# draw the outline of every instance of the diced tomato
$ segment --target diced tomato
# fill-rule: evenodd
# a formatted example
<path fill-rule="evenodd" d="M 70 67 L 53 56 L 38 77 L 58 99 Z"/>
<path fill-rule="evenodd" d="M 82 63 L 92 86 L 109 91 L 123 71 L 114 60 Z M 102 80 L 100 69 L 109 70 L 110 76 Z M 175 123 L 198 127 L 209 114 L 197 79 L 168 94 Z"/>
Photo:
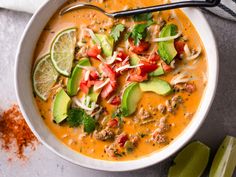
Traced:
<path fill-rule="evenodd" d="M 129 56 L 123 51 L 119 51 L 119 54 L 118 52 L 117 57 L 122 59 L 122 62 L 124 60 Z"/>
<path fill-rule="evenodd" d="M 118 121 L 115 117 L 114 119 L 109 120 L 107 124 L 108 127 L 111 128 L 116 128 L 118 125 Z"/>
<path fill-rule="evenodd" d="M 131 51 L 137 54 L 139 54 L 143 53 L 143 52 L 148 50 L 150 46 L 150 43 L 144 40 L 142 40 L 138 43 L 140 44 L 136 46 L 134 43 L 133 38 L 132 40 L 130 37 L 129 42 L 131 46 Z"/>
<path fill-rule="evenodd" d="M 159 55 L 155 52 L 156 53 L 154 53 L 150 56 L 148 61 L 153 64 L 157 64 L 157 62 L 161 59 Z"/>
<path fill-rule="evenodd" d="M 95 44 L 92 48 L 88 49 L 87 54 L 89 57 L 97 58 L 97 55 L 101 54 L 101 49 L 96 45 Z"/>
<path fill-rule="evenodd" d="M 142 72 L 139 74 L 143 75 L 147 73 L 149 73 L 155 71 L 158 67 L 158 65 L 156 64 L 152 64 L 146 61 L 141 60 L 140 63 L 140 64 L 144 64 L 138 68 L 140 68 L 140 72 Z"/>
<path fill-rule="evenodd" d="M 111 83 L 109 83 L 105 86 L 104 87 L 102 90 L 101 95 L 102 98 L 108 98 L 106 97 L 110 96 L 110 94 L 115 90 L 115 86 L 114 88 Z"/>
<path fill-rule="evenodd" d="M 128 135 L 124 133 L 123 133 L 119 135 L 118 136 L 116 140 L 116 142 L 120 145 L 118 146 L 123 147 L 125 143 L 128 139 Z"/>
<path fill-rule="evenodd" d="M 162 64 L 163 69 L 165 72 L 169 72 L 172 71 L 172 68 L 164 62 Z"/>
<path fill-rule="evenodd" d="M 140 75 L 136 73 L 132 73 L 134 74 L 130 74 L 128 80 L 129 81 L 136 82 L 140 82 L 144 81 L 148 79 L 148 74 L 147 73 L 143 75 Z"/>
<path fill-rule="evenodd" d="M 97 80 L 99 77 L 98 73 L 95 71 L 91 71 L 90 74 L 91 79 L 93 80 Z"/>
<path fill-rule="evenodd" d="M 184 51 L 185 42 L 181 41 L 175 41 L 174 43 L 176 51 L 177 51 L 178 55 L 183 53 Z"/>
<path fill-rule="evenodd" d="M 89 90 L 89 88 L 87 84 L 87 81 L 82 80 L 80 83 L 80 90 L 86 94 L 88 94 Z"/>
<path fill-rule="evenodd" d="M 118 96 L 117 96 L 113 97 L 113 98 L 110 103 L 110 104 L 115 105 L 120 105 L 121 101 L 121 98 Z"/>
<path fill-rule="evenodd" d="M 113 69 L 107 64 L 103 64 L 102 71 L 103 72 L 104 72 L 107 77 L 109 77 L 113 82 L 116 78 L 116 74 L 114 70 L 113 72 Z"/>
<path fill-rule="evenodd" d="M 93 80 L 88 80 L 87 82 L 87 86 L 88 88 L 92 87 L 95 83 L 95 81 Z"/>

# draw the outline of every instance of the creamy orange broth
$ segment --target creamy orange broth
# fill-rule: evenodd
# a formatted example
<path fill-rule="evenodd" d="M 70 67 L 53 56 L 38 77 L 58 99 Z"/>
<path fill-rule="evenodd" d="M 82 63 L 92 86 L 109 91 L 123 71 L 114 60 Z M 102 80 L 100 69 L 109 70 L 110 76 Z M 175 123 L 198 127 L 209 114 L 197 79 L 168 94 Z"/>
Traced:
<path fill-rule="evenodd" d="M 133 160 L 159 150 L 167 145 L 164 144 L 157 144 L 148 141 L 151 135 L 150 134 L 155 128 L 155 123 L 150 123 L 145 125 L 135 124 L 134 119 L 135 115 L 124 119 L 124 124 L 123 131 L 130 134 L 144 133 L 149 135 L 142 137 L 134 151 L 121 157 L 109 157 L 104 151 L 104 146 L 111 144 L 113 142 L 107 141 L 102 141 L 95 139 L 92 135 L 88 135 L 82 138 L 80 136 L 83 132 L 83 128 L 69 128 L 69 126 L 65 124 L 60 125 L 53 123 L 52 110 L 53 97 L 54 97 L 57 89 L 53 89 L 49 99 L 45 102 L 36 97 L 36 101 L 40 112 L 47 126 L 59 140 L 74 150 L 87 156 L 94 158 L 106 160 Z M 185 92 L 180 92 L 176 94 L 182 96 L 184 104 L 179 106 L 179 107 L 175 114 L 169 114 L 168 123 L 172 125 L 170 130 L 166 134 L 170 140 L 170 143 L 181 133 L 191 120 L 191 118 L 186 117 L 183 113 L 195 113 L 198 107 L 205 88 L 203 73 L 206 73 L 207 69 L 205 51 L 200 38 L 190 21 L 181 10 L 174 10 L 183 26 L 183 30 L 177 20 L 175 19 L 170 19 L 170 11 L 166 11 L 159 13 L 154 13 L 154 17 L 161 16 L 169 23 L 170 22 L 176 24 L 181 29 L 182 29 L 183 35 L 188 37 L 188 45 L 192 48 L 197 48 L 200 44 L 202 51 L 197 63 L 194 63 L 194 67 L 189 69 L 185 67 L 181 70 L 192 72 L 190 73 L 197 79 L 193 81 L 196 86 L 196 91 L 190 94 Z M 35 52 L 34 58 L 36 59 L 49 52 L 51 42 L 57 33 L 64 29 L 76 26 L 79 30 L 80 25 L 85 24 L 94 30 L 98 29 L 102 26 L 109 29 L 113 26 L 109 26 L 109 24 L 112 20 L 99 12 L 87 9 L 82 9 L 84 10 L 74 11 L 59 17 L 58 12 L 51 18 L 40 37 Z M 114 11 L 126 8 L 133 8 L 153 5 L 162 3 L 162 1 L 156 0 L 149 1 L 143 0 L 105 0 L 103 4 L 92 1 L 94 4 L 98 5 L 108 11 Z M 138 106 L 137 113 L 141 106 L 148 110 L 150 105 L 155 106 L 161 103 L 165 104 L 166 100 L 171 98 L 174 95 L 164 96 L 160 96 L 154 93 L 149 92 L 144 94 Z M 101 99 L 102 105 L 107 107 L 109 114 L 113 112 L 115 108 Z M 173 76 L 172 72 L 161 77 L 159 77 L 169 82 Z M 184 66 L 184 62 L 181 61 L 176 63 L 176 68 Z M 162 116 L 158 111 L 155 116 L 155 120 L 159 120 Z M 132 25 L 131 18 L 126 21 L 126 26 Z M 93 21 L 97 21 L 102 22 L 102 25 L 93 24 Z M 124 77 L 119 80 L 120 87 L 124 82 Z M 123 47 L 124 47 L 124 43 L 117 45 Z M 188 65 L 192 66 L 193 62 L 189 62 Z M 98 61 L 92 60 L 93 63 Z"/>

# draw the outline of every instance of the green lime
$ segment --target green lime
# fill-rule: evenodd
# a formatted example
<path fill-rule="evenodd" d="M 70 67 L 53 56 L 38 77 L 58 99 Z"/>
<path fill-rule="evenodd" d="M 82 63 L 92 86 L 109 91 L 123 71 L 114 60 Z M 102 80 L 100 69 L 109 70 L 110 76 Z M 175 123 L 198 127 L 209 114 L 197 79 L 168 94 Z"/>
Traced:
<path fill-rule="evenodd" d="M 43 56 L 36 65 L 33 72 L 33 85 L 35 93 L 42 99 L 45 101 L 46 101 L 50 93 L 50 91 L 53 86 L 57 80 L 57 79 L 59 75 L 55 68 L 54 67 L 49 54 Z"/>
<path fill-rule="evenodd" d="M 232 177 L 236 166 L 236 138 L 231 136 L 226 136 L 224 140 L 218 149 L 218 150 L 214 158 L 210 171 L 209 177 Z"/>
<path fill-rule="evenodd" d="M 209 158 L 210 152 L 210 148 L 204 144 L 198 141 L 196 141 L 189 144 L 184 148 L 180 151 L 173 161 L 173 165 L 169 168 L 168 177 L 200 177 L 201 175 L 204 171 L 207 165 Z"/>
<path fill-rule="evenodd" d="M 65 76 L 69 76 L 71 72 L 72 67 L 74 58 L 74 54 L 76 41 L 76 28 L 71 28 L 60 32 L 54 39 L 52 43 L 50 52 L 52 61 L 54 66 L 59 73 Z"/>

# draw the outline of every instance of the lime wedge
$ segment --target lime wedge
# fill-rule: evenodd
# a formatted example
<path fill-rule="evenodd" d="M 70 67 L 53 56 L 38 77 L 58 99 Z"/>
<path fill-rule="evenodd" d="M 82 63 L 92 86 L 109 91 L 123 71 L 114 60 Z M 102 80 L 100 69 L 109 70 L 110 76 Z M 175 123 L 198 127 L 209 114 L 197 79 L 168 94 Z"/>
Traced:
<path fill-rule="evenodd" d="M 54 39 L 52 43 L 50 52 L 52 61 L 54 66 L 59 73 L 65 76 L 69 76 L 71 72 L 73 62 L 74 58 L 74 54 L 76 41 L 76 28 L 69 28 L 71 29 L 67 29 L 59 33 Z"/>
<path fill-rule="evenodd" d="M 55 68 L 54 67 L 49 54 L 48 54 L 44 56 L 43 56 L 36 65 L 33 72 L 33 85 L 35 93 L 43 100 L 46 101 L 49 95 L 51 89 L 55 83 L 59 75 Z"/>
<path fill-rule="evenodd" d="M 202 143 L 198 141 L 195 141 L 186 146 L 183 150 L 178 153 L 173 162 L 173 165 L 169 168 L 168 177 L 200 177 L 207 165 L 209 159 L 210 151 L 209 147 Z"/>
<path fill-rule="evenodd" d="M 231 136 L 226 136 L 224 140 L 220 146 L 214 158 L 210 171 L 209 177 L 232 177 L 236 166 L 236 138 Z"/>

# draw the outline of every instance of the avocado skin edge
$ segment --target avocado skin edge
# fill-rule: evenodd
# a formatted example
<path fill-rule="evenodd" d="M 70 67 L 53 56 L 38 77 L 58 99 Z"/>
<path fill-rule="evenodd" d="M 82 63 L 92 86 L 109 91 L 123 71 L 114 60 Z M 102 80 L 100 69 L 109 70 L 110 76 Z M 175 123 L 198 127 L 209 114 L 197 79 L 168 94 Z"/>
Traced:
<path fill-rule="evenodd" d="M 158 42 L 158 52 L 161 58 L 168 64 L 170 64 L 173 60 L 174 58 L 177 54 L 177 52 L 174 45 L 174 40 L 170 40 L 168 41 Z M 177 34 L 177 26 L 173 24 L 168 24 L 170 25 L 166 25 L 161 31 L 160 37 L 163 38 L 163 37 L 167 37 L 172 36 Z"/>

